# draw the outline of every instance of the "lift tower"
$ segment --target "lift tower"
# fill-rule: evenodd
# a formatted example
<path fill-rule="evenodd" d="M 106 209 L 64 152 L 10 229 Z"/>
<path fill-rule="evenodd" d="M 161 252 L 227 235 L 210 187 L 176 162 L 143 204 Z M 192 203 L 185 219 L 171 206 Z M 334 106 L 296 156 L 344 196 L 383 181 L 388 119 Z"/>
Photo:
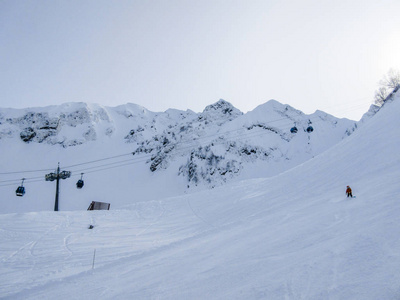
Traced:
<path fill-rule="evenodd" d="M 56 173 L 50 173 L 45 175 L 45 180 L 48 181 L 52 181 L 56 180 L 56 189 L 55 202 L 54 211 L 58 211 L 59 193 L 59 182 L 60 178 L 62 179 L 66 179 L 70 177 L 71 176 L 71 172 L 69 171 L 60 171 L 60 167 L 58 162 L 58 165 Z"/>

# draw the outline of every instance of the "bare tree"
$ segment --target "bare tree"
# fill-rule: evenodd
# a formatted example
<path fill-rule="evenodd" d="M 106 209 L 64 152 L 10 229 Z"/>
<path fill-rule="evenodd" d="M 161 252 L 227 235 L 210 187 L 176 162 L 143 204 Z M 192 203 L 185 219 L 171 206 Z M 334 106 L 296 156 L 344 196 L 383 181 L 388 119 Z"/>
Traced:
<path fill-rule="evenodd" d="M 380 85 L 392 89 L 396 89 L 400 84 L 400 72 L 396 70 L 392 69 L 391 68 L 388 72 L 380 82 Z"/>
<path fill-rule="evenodd" d="M 384 77 L 379 83 L 379 87 L 377 91 L 375 93 L 375 98 L 374 96 L 375 102 L 376 104 L 381 105 L 385 102 L 390 95 L 392 93 L 400 88 L 400 73 L 398 70 L 390 69 L 386 75 Z"/>
<path fill-rule="evenodd" d="M 388 96 L 388 89 L 384 86 L 380 86 L 376 92 L 375 90 L 375 95 L 374 97 L 375 103 L 379 105 L 379 106 L 383 105 L 383 104 Z"/>

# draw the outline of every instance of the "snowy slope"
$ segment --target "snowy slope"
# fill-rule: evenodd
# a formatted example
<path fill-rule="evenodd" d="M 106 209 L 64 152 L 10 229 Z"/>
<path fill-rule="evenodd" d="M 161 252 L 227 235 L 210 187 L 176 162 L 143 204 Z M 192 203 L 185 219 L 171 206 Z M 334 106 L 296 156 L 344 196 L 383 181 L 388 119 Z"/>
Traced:
<path fill-rule="evenodd" d="M 0 215 L 0 261 L 0 295 L 5 299 L 263 299 L 398 299 L 400 295 L 400 258 L 399 209 L 400 187 L 398 183 L 400 164 L 398 151 L 400 144 L 399 125 L 400 98 L 398 94 L 359 130 L 327 151 L 294 168 L 274 177 L 247 180 L 191 194 L 131 204 L 116 210 L 92 212 L 42 212 Z M 347 184 L 351 186 L 357 198 L 347 199 L 344 192 Z M 94 249 L 96 250 L 94 270 L 93 265 Z M 86 228 L 93 223 L 94 229 Z"/>
<path fill-rule="evenodd" d="M 0 184 L 2 213 L 53 210 L 54 205 L 55 183 L 43 181 L 45 174 L 54 172 L 59 162 L 62 170 L 72 171 L 72 178 L 62 181 L 59 208 L 63 210 L 85 210 L 92 201 L 111 202 L 114 209 L 128 204 L 188 193 L 206 188 L 210 188 L 245 179 L 270 177 L 294 167 L 323 152 L 350 135 L 356 127 L 356 123 L 346 119 L 338 119 L 319 111 L 311 115 L 307 115 L 291 107 L 272 100 L 245 115 L 225 101 L 221 100 L 208 106 L 200 113 L 171 109 L 157 114 L 135 104 L 124 105 L 113 108 L 84 103 L 67 103 L 63 105 L 40 108 L 29 108 L 22 110 L 0 109 Z M 15 190 L 22 181 L 25 177 L 26 194 L 21 198 L 15 198 Z M 85 187 L 81 190 L 76 190 L 75 183 L 84 172 Z M 295 123 L 300 132 L 291 134 L 290 129 Z M 308 134 L 305 130 L 311 124 L 315 131 Z"/>

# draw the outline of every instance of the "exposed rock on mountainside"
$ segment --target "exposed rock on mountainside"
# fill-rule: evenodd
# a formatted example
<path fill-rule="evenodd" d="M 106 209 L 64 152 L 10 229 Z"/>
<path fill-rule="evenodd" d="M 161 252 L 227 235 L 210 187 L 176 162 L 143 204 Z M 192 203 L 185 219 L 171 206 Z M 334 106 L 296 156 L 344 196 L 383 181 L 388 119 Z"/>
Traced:
<path fill-rule="evenodd" d="M 0 143 L 6 143 L 7 139 L 18 138 L 22 143 L 26 143 L 27 152 L 31 143 L 40 143 L 58 146 L 64 148 L 92 143 L 112 142 L 115 146 L 122 143 L 131 145 L 133 155 L 146 161 L 151 172 L 161 171 L 170 168 L 172 162 L 179 162 L 179 167 L 175 171 L 175 175 L 186 177 L 188 187 L 203 183 L 212 187 L 222 184 L 228 180 L 238 176 L 247 168 L 261 168 L 273 170 L 273 164 L 283 162 L 286 168 L 290 168 L 311 158 L 337 143 L 356 129 L 356 123 L 346 119 L 338 119 L 323 112 L 318 111 L 311 115 L 307 115 L 291 107 L 272 100 L 245 114 L 241 112 L 228 102 L 222 99 L 208 106 L 200 113 L 170 109 L 161 113 L 155 113 L 134 104 L 129 104 L 111 108 L 93 104 L 77 103 L 68 103 L 64 105 L 20 110 L 12 109 L 0 110 Z M 290 132 L 291 126 L 295 126 L 300 130 L 295 134 Z M 312 133 L 305 130 L 312 125 L 314 130 Z"/>

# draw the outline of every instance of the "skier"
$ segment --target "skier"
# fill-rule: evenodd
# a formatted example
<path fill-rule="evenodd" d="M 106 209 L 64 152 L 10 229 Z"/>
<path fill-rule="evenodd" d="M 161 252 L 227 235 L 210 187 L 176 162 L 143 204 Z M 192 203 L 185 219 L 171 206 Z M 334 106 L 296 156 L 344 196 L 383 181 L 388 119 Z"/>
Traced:
<path fill-rule="evenodd" d="M 347 197 L 352 197 L 350 198 L 354 197 L 352 195 L 352 191 L 350 187 L 348 185 L 346 191 Z"/>

